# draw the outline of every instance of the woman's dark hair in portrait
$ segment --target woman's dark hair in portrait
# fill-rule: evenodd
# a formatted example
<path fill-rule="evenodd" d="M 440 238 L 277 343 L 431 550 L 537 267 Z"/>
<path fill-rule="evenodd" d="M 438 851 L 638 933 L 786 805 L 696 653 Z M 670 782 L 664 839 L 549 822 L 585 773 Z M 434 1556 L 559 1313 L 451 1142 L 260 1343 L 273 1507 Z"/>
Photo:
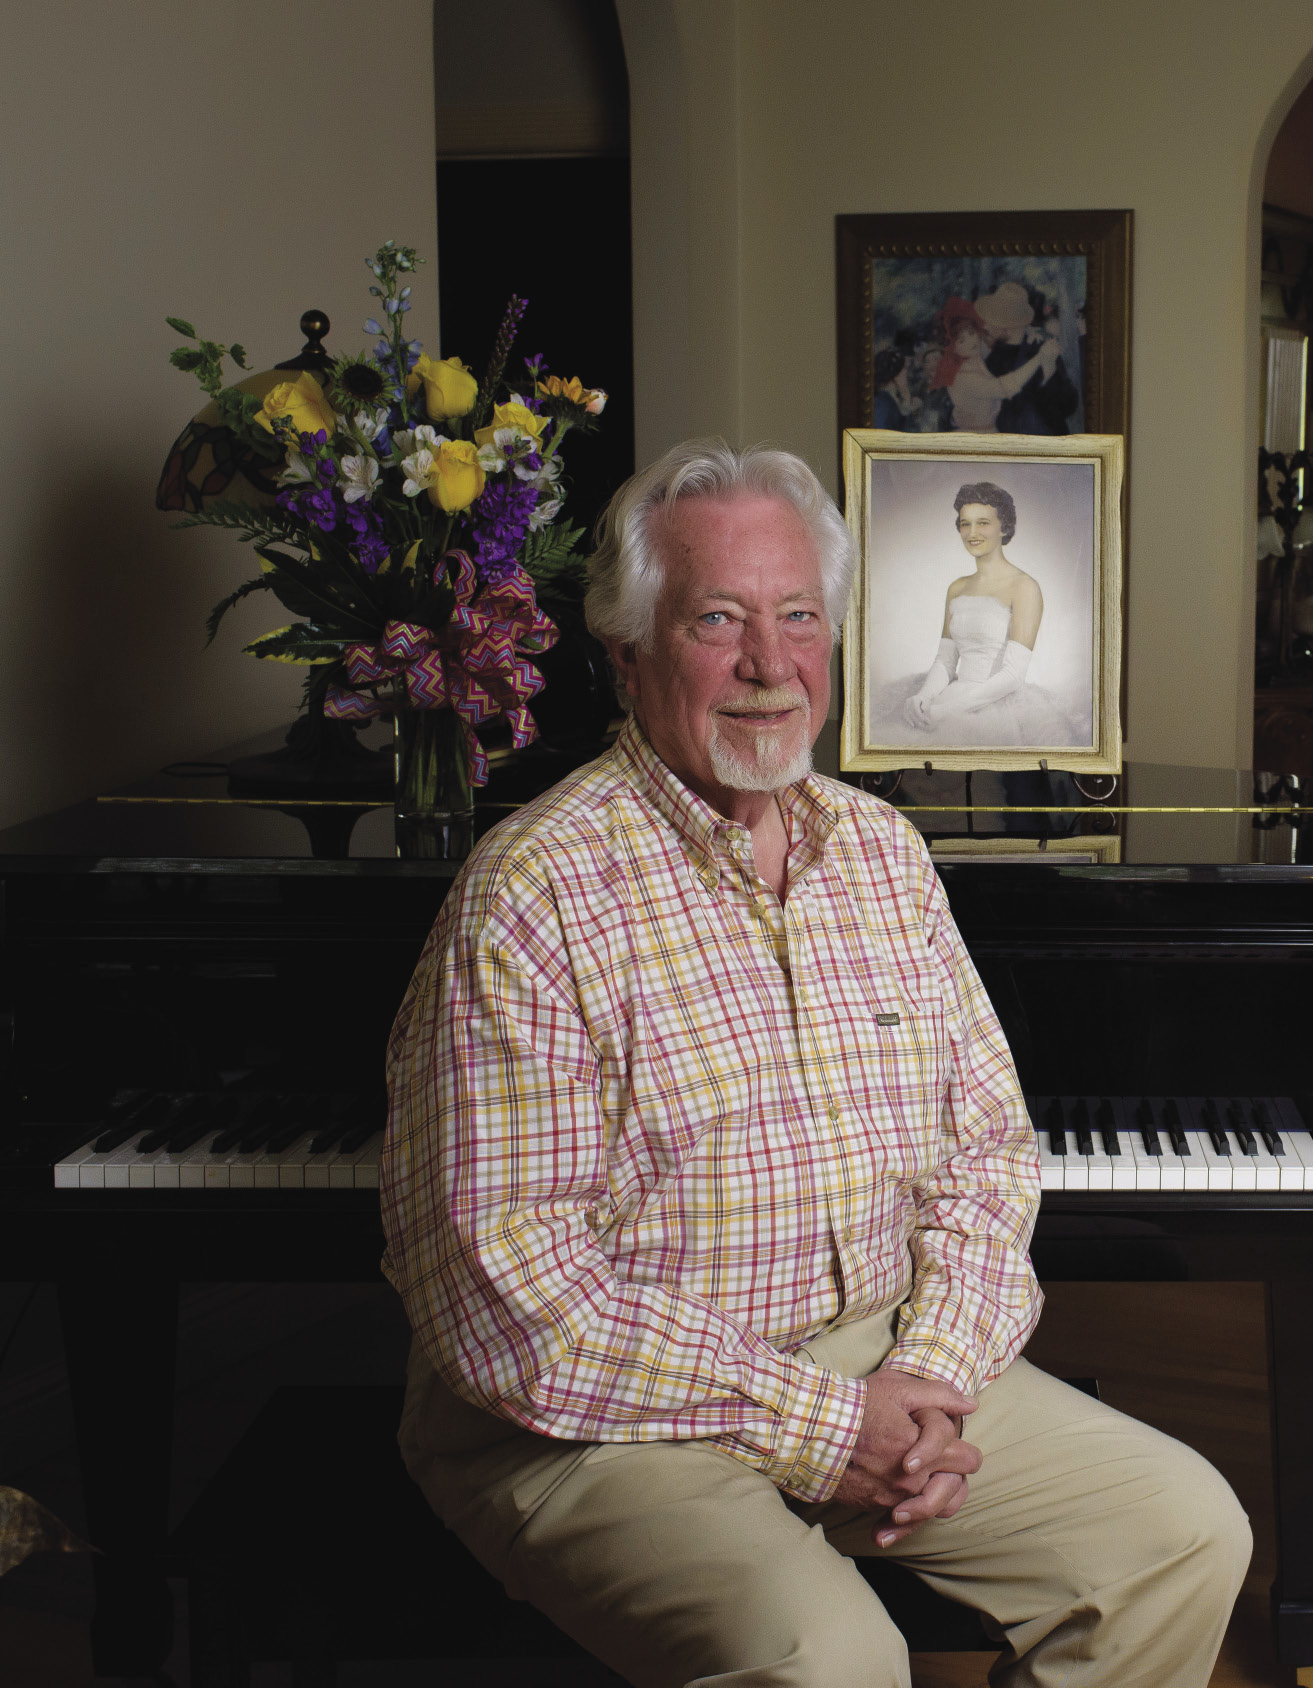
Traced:
<path fill-rule="evenodd" d="M 1015 504 L 1010 494 L 993 482 L 982 482 L 963 485 L 959 490 L 954 501 L 955 514 L 959 515 L 966 504 L 983 504 L 992 507 L 998 514 L 1002 530 L 1002 542 L 1007 543 L 1013 538 L 1016 530 L 1016 511 Z"/>

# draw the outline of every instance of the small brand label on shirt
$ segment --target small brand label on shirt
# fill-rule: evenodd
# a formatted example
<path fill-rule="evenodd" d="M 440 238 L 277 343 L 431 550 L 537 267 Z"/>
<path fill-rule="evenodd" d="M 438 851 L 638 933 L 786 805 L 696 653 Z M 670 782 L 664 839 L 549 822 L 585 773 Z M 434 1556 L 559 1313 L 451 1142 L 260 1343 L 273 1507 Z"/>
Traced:
<path fill-rule="evenodd" d="M 877 1013 L 875 1017 L 877 1025 L 886 1026 L 895 1026 L 900 1024 L 900 1017 L 898 1013 L 894 1012 Z"/>

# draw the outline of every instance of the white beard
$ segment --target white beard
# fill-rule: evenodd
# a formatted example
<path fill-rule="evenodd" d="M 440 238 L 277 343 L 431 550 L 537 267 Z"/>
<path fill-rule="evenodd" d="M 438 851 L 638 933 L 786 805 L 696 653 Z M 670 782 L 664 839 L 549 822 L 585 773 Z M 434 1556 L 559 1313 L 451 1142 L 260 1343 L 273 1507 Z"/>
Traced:
<path fill-rule="evenodd" d="M 812 769 L 812 747 L 805 739 L 791 752 L 785 749 L 786 736 L 761 734 L 757 738 L 755 756 L 749 757 L 730 747 L 722 736 L 718 723 L 713 722 L 708 742 L 708 755 L 716 780 L 727 790 L 746 792 L 775 792 L 804 778 Z"/>

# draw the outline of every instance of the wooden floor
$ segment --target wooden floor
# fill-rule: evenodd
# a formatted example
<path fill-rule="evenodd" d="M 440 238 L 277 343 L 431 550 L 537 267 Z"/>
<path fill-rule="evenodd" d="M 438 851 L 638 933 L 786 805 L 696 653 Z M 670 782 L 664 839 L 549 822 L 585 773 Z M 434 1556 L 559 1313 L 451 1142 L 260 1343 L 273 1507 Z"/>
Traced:
<path fill-rule="evenodd" d="M 1209 1688 L 1293 1688 L 1295 1672 L 1274 1659 L 1268 1623 L 1268 1591 L 1275 1572 L 1263 1289 L 1258 1284 L 1069 1284 L 1046 1285 L 1046 1308 L 1026 1358 L 1058 1376 L 1096 1376 L 1104 1401 L 1192 1445 L 1225 1475 L 1251 1518 L 1256 1545 L 1250 1572 Z M 992 1656 L 987 1654 L 914 1655 L 914 1688 L 983 1688 Z"/>
<path fill-rule="evenodd" d="M 1226 1475 L 1252 1519 L 1256 1544 L 1253 1566 L 1211 1681 L 1211 1688 L 1294 1688 L 1294 1670 L 1276 1665 L 1269 1638 L 1267 1604 L 1274 1562 L 1263 1296 L 1259 1285 L 1241 1284 L 1062 1284 L 1050 1286 L 1044 1319 L 1026 1354 L 1032 1361 L 1060 1376 L 1097 1376 L 1104 1400 L 1193 1445 Z M 0 1608 L 0 1675 L 7 1688 L 91 1688 L 90 1662 L 84 1626 Z M 913 1657 L 914 1688 L 984 1688 L 991 1654 L 926 1654 Z M 526 1688 L 559 1680 L 522 1668 L 516 1682 Z M 185 1688 L 185 1662 L 177 1660 L 174 1681 Z"/>

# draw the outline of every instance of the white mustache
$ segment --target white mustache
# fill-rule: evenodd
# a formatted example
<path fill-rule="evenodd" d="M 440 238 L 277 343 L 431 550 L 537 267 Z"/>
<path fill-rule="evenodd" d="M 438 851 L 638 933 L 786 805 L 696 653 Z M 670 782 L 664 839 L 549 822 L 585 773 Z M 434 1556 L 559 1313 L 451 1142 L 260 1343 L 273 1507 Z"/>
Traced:
<path fill-rule="evenodd" d="M 718 713 L 729 714 L 750 714 L 777 713 L 798 708 L 809 709 L 806 697 L 781 688 L 760 692 L 749 697 L 728 702 L 718 706 Z"/>

